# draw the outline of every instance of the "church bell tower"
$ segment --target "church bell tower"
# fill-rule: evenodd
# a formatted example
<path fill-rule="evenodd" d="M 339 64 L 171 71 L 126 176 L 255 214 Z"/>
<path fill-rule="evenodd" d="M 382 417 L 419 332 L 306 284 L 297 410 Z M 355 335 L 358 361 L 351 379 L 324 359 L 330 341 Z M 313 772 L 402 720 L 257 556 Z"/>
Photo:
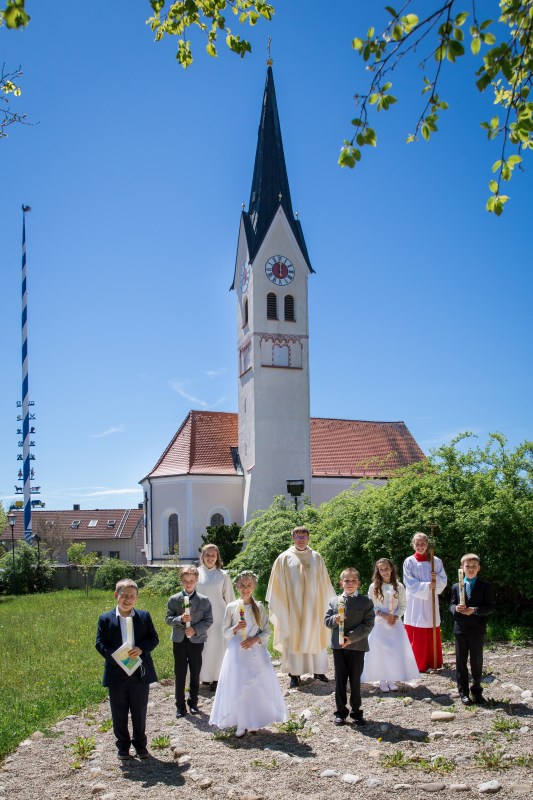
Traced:
<path fill-rule="evenodd" d="M 304 479 L 306 494 L 311 495 L 309 347 L 308 314 L 308 276 L 313 272 L 300 223 L 293 212 L 284 155 L 271 63 L 269 59 L 259 127 L 254 170 L 248 210 L 242 210 L 233 287 L 237 296 L 239 454 L 245 477 L 243 505 L 245 522 L 255 511 L 269 507 L 275 495 L 285 495 L 287 479 Z"/>

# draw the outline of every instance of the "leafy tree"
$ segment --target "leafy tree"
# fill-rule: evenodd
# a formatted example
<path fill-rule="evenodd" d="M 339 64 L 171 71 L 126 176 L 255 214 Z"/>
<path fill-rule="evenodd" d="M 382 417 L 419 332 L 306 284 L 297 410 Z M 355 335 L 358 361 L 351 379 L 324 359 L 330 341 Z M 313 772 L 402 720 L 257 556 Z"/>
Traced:
<path fill-rule="evenodd" d="M 54 520 L 54 524 L 50 524 L 43 515 L 39 514 L 34 516 L 33 533 L 38 535 L 43 543 L 46 545 L 52 558 L 58 560 L 66 549 L 66 545 L 70 542 L 72 533 L 69 527 L 63 524 L 58 520 Z"/>
<path fill-rule="evenodd" d="M 245 569 L 253 570 L 258 576 L 257 595 L 261 598 L 265 595 L 271 568 L 276 557 L 291 545 L 291 532 L 297 525 L 307 525 L 311 531 L 319 513 L 309 502 L 307 497 L 297 511 L 291 502 L 288 503 L 285 497 L 280 495 L 274 498 L 272 505 L 265 511 L 259 511 L 244 525 L 242 532 L 246 547 L 229 565 L 230 572 L 233 576 Z"/>
<path fill-rule="evenodd" d="M 500 216 L 509 197 L 502 193 L 502 183 L 511 179 L 515 168 L 521 165 L 523 152 L 533 149 L 533 103 L 529 100 L 533 71 L 533 0 L 500 0 L 492 2 L 492 10 L 499 14 L 497 27 L 491 20 L 478 17 L 481 10 L 486 14 L 487 4 L 468 3 L 464 0 L 437 0 L 422 18 L 413 12 L 418 4 L 413 0 L 406 0 L 399 11 L 389 6 L 385 8 L 389 19 L 380 35 L 372 25 L 363 37 L 353 39 L 352 46 L 363 60 L 370 75 L 370 85 L 361 93 L 354 96 L 359 113 L 352 121 L 355 130 L 351 138 L 345 140 L 339 158 L 339 165 L 353 168 L 361 158 L 364 145 L 377 146 L 376 131 L 369 124 L 369 116 L 387 110 L 398 101 L 392 93 L 392 73 L 416 54 L 423 73 L 421 113 L 406 142 L 415 142 L 420 136 L 427 141 L 436 131 L 440 113 L 449 106 L 439 93 L 443 68 L 465 56 L 467 39 L 471 53 L 478 61 L 476 86 L 481 93 L 491 88 L 493 103 L 502 112 L 481 123 L 490 141 L 501 138 L 501 155 L 491 168 L 495 177 L 488 182 L 491 193 L 486 205 L 488 211 Z M 463 9 L 464 5 L 470 5 L 470 12 Z"/>
<path fill-rule="evenodd" d="M 68 563 L 76 565 L 82 573 L 84 578 L 84 587 L 86 596 L 88 596 L 89 588 L 89 575 L 91 571 L 98 563 L 100 559 L 97 553 L 93 551 L 86 552 L 86 542 L 72 543 L 67 552 L 67 557 Z"/>
<path fill-rule="evenodd" d="M 243 536 L 241 532 L 241 528 L 236 522 L 231 525 L 224 525 L 208 526 L 206 529 L 206 534 L 201 536 L 204 544 L 213 544 L 217 546 L 220 552 L 223 563 L 228 564 L 238 555 L 242 548 L 243 542 Z"/>
<path fill-rule="evenodd" d="M 0 575 L 2 579 L 3 591 L 7 594 L 15 593 L 20 594 L 29 594 L 51 590 L 53 585 L 54 567 L 52 562 L 49 558 L 45 549 L 41 547 L 40 560 L 37 549 L 23 541 L 15 543 L 15 562 L 13 570 L 13 555 L 11 551 L 5 553 L 0 559 Z"/>

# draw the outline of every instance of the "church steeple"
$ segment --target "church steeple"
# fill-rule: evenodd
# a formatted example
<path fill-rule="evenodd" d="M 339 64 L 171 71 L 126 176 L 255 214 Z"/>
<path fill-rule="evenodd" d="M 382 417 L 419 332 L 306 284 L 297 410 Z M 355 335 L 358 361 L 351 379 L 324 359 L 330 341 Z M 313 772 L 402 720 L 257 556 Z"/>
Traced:
<path fill-rule="evenodd" d="M 263 99 L 262 109 L 258 133 L 258 139 L 248 212 L 243 212 L 243 216 L 250 261 L 254 259 L 280 205 L 283 209 L 310 271 L 314 272 L 310 262 L 300 222 L 294 216 L 286 167 L 275 90 L 272 68 L 269 62 Z"/>

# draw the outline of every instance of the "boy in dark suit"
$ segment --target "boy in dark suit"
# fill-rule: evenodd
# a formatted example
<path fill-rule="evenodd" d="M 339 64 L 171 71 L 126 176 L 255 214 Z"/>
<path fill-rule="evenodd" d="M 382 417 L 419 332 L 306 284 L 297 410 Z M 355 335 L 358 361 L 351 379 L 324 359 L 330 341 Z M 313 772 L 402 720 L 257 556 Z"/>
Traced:
<path fill-rule="evenodd" d="M 199 573 L 195 566 L 185 566 L 180 569 L 180 575 L 183 591 L 171 596 L 168 601 L 165 622 L 172 627 L 171 637 L 173 645 L 175 683 L 176 717 L 180 718 L 186 715 L 187 711 L 185 700 L 185 686 L 187 667 L 189 668 L 189 709 L 192 714 L 198 714 L 198 696 L 202 663 L 202 653 L 208 630 L 213 621 L 211 603 L 207 597 L 196 592 Z"/>
<path fill-rule="evenodd" d="M 467 662 L 470 653 L 470 666 L 472 677 L 471 693 L 475 704 L 481 704 L 486 702 L 482 694 L 481 679 L 483 667 L 483 650 L 486 627 L 486 618 L 494 609 L 492 589 L 489 583 L 478 578 L 480 567 L 480 558 L 476 554 L 468 553 L 462 557 L 461 563 L 464 573 L 465 603 L 461 603 L 459 582 L 452 586 L 450 611 L 453 615 L 454 621 L 453 631 L 455 639 L 456 667 L 456 679 L 461 701 L 464 705 L 472 705 L 469 693 L 468 669 Z"/>
<path fill-rule="evenodd" d="M 350 681 L 350 716 L 357 725 L 365 725 L 361 705 L 360 680 L 364 665 L 364 654 L 368 649 L 368 637 L 374 625 L 375 615 L 373 602 L 368 597 L 357 594 L 360 583 L 359 572 L 354 568 L 347 568 L 341 573 L 340 584 L 343 588 L 344 620 L 344 641 L 339 643 L 339 598 L 330 601 L 324 620 L 327 627 L 332 628 L 332 645 L 335 673 L 335 698 L 336 704 L 335 725 L 343 725 L 348 716 L 347 697 L 347 681 Z"/>
<path fill-rule="evenodd" d="M 114 595 L 117 600 L 117 608 L 99 616 L 96 640 L 96 649 L 105 659 L 103 685 L 108 687 L 113 726 L 119 759 L 125 760 L 130 758 L 130 745 L 133 744 L 138 757 L 142 759 L 148 758 L 147 739 L 145 731 L 149 688 L 150 683 L 156 682 L 157 678 L 151 656 L 151 651 L 157 646 L 159 639 L 149 613 L 134 608 L 138 593 L 137 583 L 130 579 L 123 579 L 116 584 Z M 141 662 L 130 676 L 115 660 L 112 654 L 125 643 L 129 644 L 128 655 L 132 660 L 140 656 Z M 131 714 L 133 734 L 131 738 L 128 727 L 128 713 Z"/>

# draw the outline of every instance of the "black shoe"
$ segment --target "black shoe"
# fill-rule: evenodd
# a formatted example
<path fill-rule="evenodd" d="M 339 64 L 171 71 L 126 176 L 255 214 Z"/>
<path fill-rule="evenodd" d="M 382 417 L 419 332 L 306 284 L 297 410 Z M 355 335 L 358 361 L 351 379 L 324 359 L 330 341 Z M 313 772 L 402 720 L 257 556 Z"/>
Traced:
<path fill-rule="evenodd" d="M 150 755 L 147 749 L 141 749 L 136 751 L 136 754 L 139 759 L 144 760 L 149 759 Z"/>
<path fill-rule="evenodd" d="M 324 683 L 328 683 L 329 682 L 327 676 L 324 674 L 314 674 L 314 679 L 318 680 Z"/>
<path fill-rule="evenodd" d="M 210 683 L 209 690 L 212 692 L 216 692 L 218 683 L 218 681 L 214 681 Z"/>
<path fill-rule="evenodd" d="M 486 699 L 481 695 L 474 695 L 474 701 L 473 699 L 474 704 L 479 705 L 483 705 L 487 703 Z"/>
<path fill-rule="evenodd" d="M 350 712 L 350 717 L 355 721 L 353 722 L 357 725 L 365 725 L 366 721 L 363 716 L 363 712 L 360 710 L 356 712 Z"/>
<path fill-rule="evenodd" d="M 465 706 L 470 706 L 472 705 L 472 701 L 471 701 L 469 696 L 467 695 L 461 695 L 460 698 L 461 703 Z"/>
<path fill-rule="evenodd" d="M 334 718 L 334 724 L 337 726 L 341 726 L 345 724 L 345 718 L 342 717 L 338 715 L 337 714 Z"/>
<path fill-rule="evenodd" d="M 187 712 L 186 708 L 177 708 L 176 714 L 176 718 L 178 718 L 178 719 L 183 717 L 186 716 Z"/>
<path fill-rule="evenodd" d="M 118 758 L 119 760 L 124 761 L 131 759 L 131 756 L 129 750 L 125 750 L 121 751 L 118 751 Z"/>
<path fill-rule="evenodd" d="M 189 703 L 189 710 L 191 714 L 196 715 L 200 714 L 200 712 L 198 707 L 196 703 Z"/>
<path fill-rule="evenodd" d="M 300 686 L 300 676 L 291 675 L 290 678 L 291 678 L 290 683 L 290 688 L 296 688 Z"/>

